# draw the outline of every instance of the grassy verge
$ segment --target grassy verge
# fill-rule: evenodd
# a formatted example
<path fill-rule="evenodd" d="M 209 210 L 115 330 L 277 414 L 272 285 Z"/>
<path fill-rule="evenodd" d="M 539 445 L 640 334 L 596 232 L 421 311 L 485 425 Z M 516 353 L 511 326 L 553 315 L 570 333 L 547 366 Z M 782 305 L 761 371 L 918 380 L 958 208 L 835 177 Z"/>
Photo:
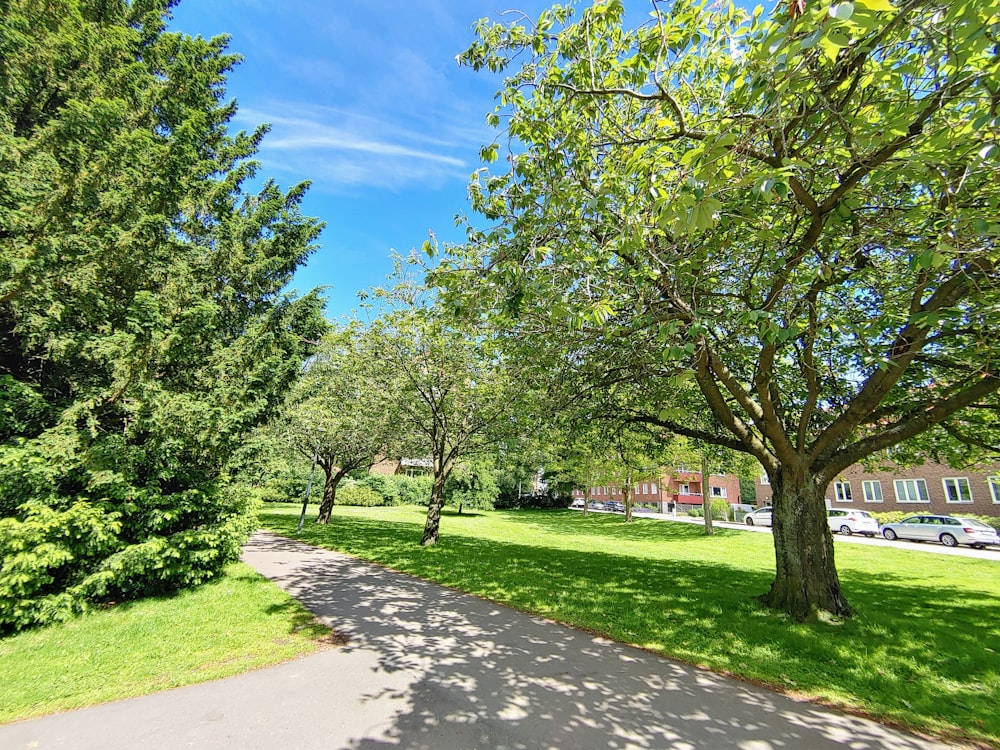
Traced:
<path fill-rule="evenodd" d="M 627 526 L 619 516 L 562 511 L 525 511 L 448 515 L 443 519 L 441 543 L 429 549 L 418 547 L 425 511 L 407 506 L 392 508 L 338 508 L 328 528 L 308 523 L 299 539 L 357 556 L 693 663 L 945 738 L 968 739 L 1000 745 L 1000 588 L 997 584 L 1000 563 L 875 546 L 837 544 L 837 558 L 842 584 L 858 615 L 845 622 L 799 624 L 756 605 L 754 597 L 766 591 L 773 577 L 774 556 L 771 536 L 723 528 L 707 539 L 697 525 L 641 519 Z M 266 513 L 262 523 L 277 532 L 295 538 L 296 509 Z"/>
<path fill-rule="evenodd" d="M 0 639 L 0 723 L 211 680 L 274 664 L 317 650 L 330 632 L 295 601 L 243 564 L 235 564 L 217 581 L 174 596 L 121 604 L 65 623 Z"/>

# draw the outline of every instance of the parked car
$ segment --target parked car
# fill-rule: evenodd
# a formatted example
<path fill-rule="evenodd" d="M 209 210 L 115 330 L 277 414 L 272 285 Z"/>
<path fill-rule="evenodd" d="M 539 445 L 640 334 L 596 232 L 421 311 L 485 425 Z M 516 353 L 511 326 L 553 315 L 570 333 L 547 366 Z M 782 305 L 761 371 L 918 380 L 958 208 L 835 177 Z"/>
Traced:
<path fill-rule="evenodd" d="M 605 510 L 624 513 L 625 507 L 623 503 L 619 501 L 607 501 L 605 504 Z"/>
<path fill-rule="evenodd" d="M 772 526 L 772 507 L 768 506 L 753 511 L 747 514 L 744 519 L 745 524 L 751 526 L 757 525 L 760 526 Z"/>
<path fill-rule="evenodd" d="M 846 536 L 857 533 L 872 537 L 876 536 L 879 532 L 879 525 L 876 519 L 866 511 L 846 509 L 828 509 L 828 521 L 831 531 L 840 533 Z"/>
<path fill-rule="evenodd" d="M 974 519 L 937 515 L 922 515 L 909 516 L 898 523 L 891 523 L 883 525 L 882 534 L 888 540 L 904 539 L 939 542 L 948 547 L 954 547 L 960 544 L 966 544 L 976 548 L 982 548 L 988 545 L 1000 545 L 1000 533 L 986 524 Z"/>
<path fill-rule="evenodd" d="M 573 500 L 569 507 L 572 509 L 580 509 L 584 508 L 585 504 L 584 500 L 578 498 Z"/>
<path fill-rule="evenodd" d="M 605 510 L 605 503 L 598 501 L 594 501 L 589 504 L 589 509 L 594 510 Z"/>

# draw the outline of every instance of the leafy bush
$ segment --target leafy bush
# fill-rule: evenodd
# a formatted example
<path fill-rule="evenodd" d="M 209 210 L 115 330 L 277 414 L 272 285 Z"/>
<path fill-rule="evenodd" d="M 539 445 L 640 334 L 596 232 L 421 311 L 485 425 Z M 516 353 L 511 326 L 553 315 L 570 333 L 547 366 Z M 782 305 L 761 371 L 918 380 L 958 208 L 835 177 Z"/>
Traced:
<path fill-rule="evenodd" d="M 255 506 L 249 494 L 233 491 L 210 498 L 165 498 L 113 508 L 108 504 L 79 501 L 62 511 L 42 503 L 25 503 L 17 517 L 0 518 L 0 634 L 30 626 L 62 621 L 87 610 L 92 602 L 160 593 L 204 582 L 216 576 L 223 566 L 238 559 L 241 546 L 255 526 Z"/>
<path fill-rule="evenodd" d="M 731 508 L 727 500 L 723 498 L 716 497 L 711 499 L 711 510 L 713 519 L 724 521 L 730 520 Z"/>
<path fill-rule="evenodd" d="M 571 500 L 548 493 L 532 494 L 533 495 L 510 496 L 506 495 L 499 498 L 495 504 L 495 509 L 544 509 L 567 508 Z"/>
<path fill-rule="evenodd" d="M 425 506 L 430 502 L 433 480 L 431 476 L 425 475 L 410 477 L 403 475 L 398 475 L 387 478 L 387 493 L 391 493 L 395 504 L 410 505 L 421 505 Z"/>
<path fill-rule="evenodd" d="M 702 518 L 704 515 L 703 508 L 700 506 L 693 506 L 687 510 L 687 515 L 691 517 Z"/>
<path fill-rule="evenodd" d="M 339 505 L 352 506 L 376 506 L 391 505 L 384 496 L 367 486 L 353 482 L 345 483 L 338 490 L 336 496 L 336 503 Z"/>

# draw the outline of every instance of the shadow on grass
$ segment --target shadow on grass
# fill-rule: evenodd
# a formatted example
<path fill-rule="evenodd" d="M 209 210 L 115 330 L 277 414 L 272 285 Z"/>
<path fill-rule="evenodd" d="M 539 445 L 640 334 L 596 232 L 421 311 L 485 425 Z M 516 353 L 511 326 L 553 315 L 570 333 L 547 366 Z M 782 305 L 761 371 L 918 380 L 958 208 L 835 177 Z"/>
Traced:
<path fill-rule="evenodd" d="M 755 597 L 768 589 L 774 573 L 743 567 L 739 561 L 691 562 L 683 557 L 643 560 L 609 551 L 577 551 L 449 534 L 434 548 L 420 548 L 413 538 L 414 524 L 340 515 L 328 527 L 307 526 L 298 538 L 311 544 L 337 549 L 411 574 L 697 664 L 858 709 L 927 730 L 960 736 L 969 731 L 976 737 L 1000 738 L 1000 655 L 986 643 L 999 645 L 1000 599 L 995 592 L 956 592 L 946 587 L 915 586 L 901 573 L 842 572 L 846 594 L 860 615 L 840 623 L 798 624 L 757 605 Z M 664 544 L 707 542 L 699 525 L 652 523 L 623 524 L 618 517 L 593 515 L 568 523 L 564 513 L 503 514 L 516 527 L 534 526 L 556 534 L 588 535 L 606 540 L 605 550 L 614 550 L 615 540 L 641 538 Z M 294 536 L 294 524 L 287 516 L 269 515 L 263 521 L 278 533 Z M 720 538 L 742 532 L 719 528 Z"/>

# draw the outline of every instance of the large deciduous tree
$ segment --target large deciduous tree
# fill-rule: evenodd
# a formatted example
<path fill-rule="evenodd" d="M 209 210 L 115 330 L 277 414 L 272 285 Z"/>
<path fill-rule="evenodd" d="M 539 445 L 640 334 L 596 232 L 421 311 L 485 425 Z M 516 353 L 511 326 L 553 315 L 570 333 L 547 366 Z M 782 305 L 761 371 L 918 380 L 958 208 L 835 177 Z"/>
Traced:
<path fill-rule="evenodd" d="M 13 0 L 3 3 L 0 26 L 0 357 L 0 631 L 65 617 L 98 598 L 136 596 L 204 581 L 235 557 L 252 523 L 247 502 L 226 491 L 223 469 L 246 430 L 268 419 L 325 325 L 316 295 L 294 300 L 280 291 L 310 252 L 321 225 L 299 213 L 305 185 L 284 193 L 269 181 L 253 194 L 242 187 L 257 169 L 251 159 L 264 132 L 230 134 L 228 124 L 237 108 L 225 99 L 225 78 L 236 61 L 223 38 L 208 40 L 165 31 L 169 0 Z"/>
<path fill-rule="evenodd" d="M 771 16 L 686 0 L 653 4 L 652 19 L 635 29 L 625 28 L 622 2 L 609 0 L 588 7 L 574 23 L 572 8 L 553 8 L 533 23 L 479 24 L 477 41 L 462 57 L 472 67 L 508 71 L 494 123 L 505 122 L 511 149 L 506 173 L 479 175 L 471 185 L 474 208 L 496 223 L 475 231 L 444 279 L 458 289 L 451 303 L 504 310 L 504 321 L 532 320 L 520 335 L 552 338 L 574 329 L 602 342 L 608 366 L 626 367 L 654 386 L 646 416 L 673 431 L 750 453 L 763 465 L 774 490 L 775 579 L 763 602 L 799 617 L 852 613 L 837 576 L 823 502 L 827 486 L 845 467 L 898 444 L 923 438 L 940 450 L 962 443 L 992 450 L 997 444 L 998 264 L 1000 225 L 1000 66 L 997 0 L 841 0 L 809 3 L 791 18 L 782 6 Z M 670 383 L 699 393 L 701 413 L 682 418 L 660 411 L 656 396 Z M 490 160 L 500 151 L 496 143 L 482 152 Z"/>

